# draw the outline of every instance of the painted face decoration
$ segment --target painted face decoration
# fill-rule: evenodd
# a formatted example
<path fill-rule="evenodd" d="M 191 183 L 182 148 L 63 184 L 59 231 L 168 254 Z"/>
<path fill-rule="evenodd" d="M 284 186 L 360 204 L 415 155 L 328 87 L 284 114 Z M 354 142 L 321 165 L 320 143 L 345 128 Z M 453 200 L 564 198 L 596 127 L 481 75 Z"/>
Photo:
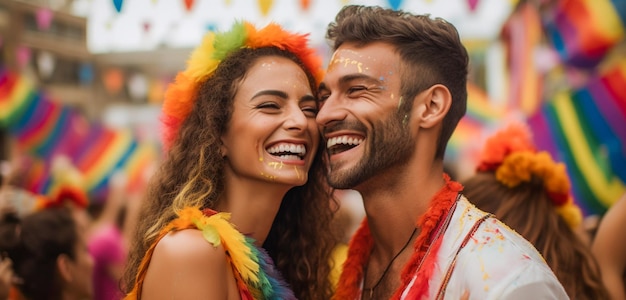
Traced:
<path fill-rule="evenodd" d="M 400 58 L 391 45 L 377 42 L 360 47 L 351 43 L 344 44 L 335 51 L 328 68 L 325 79 L 320 86 L 320 97 L 323 103 L 316 119 L 326 140 L 326 145 L 329 156 L 330 172 L 328 179 L 330 186 L 341 189 L 354 188 L 376 175 L 390 170 L 405 163 L 413 152 L 415 145 L 407 125 L 408 113 L 401 109 L 403 100 L 400 96 Z"/>
<path fill-rule="evenodd" d="M 241 82 L 235 95 L 233 112 L 227 131 L 222 137 L 223 151 L 227 160 L 227 173 L 232 171 L 237 177 L 288 185 L 297 186 L 304 184 L 308 178 L 308 171 L 312 163 L 319 144 L 319 133 L 315 118 L 318 109 L 317 104 L 304 71 L 294 62 L 284 57 L 270 56 L 260 58 L 256 61 Z"/>

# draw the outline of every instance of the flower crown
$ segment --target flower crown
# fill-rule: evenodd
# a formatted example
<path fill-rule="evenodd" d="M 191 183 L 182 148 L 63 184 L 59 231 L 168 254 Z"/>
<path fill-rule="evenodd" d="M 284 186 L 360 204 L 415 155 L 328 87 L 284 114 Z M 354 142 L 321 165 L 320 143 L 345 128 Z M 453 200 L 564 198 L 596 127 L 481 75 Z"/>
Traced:
<path fill-rule="evenodd" d="M 570 195 L 570 182 L 564 164 L 555 162 L 547 151 L 538 152 L 533 143 L 529 129 L 521 124 L 513 124 L 487 139 L 477 170 L 482 171 L 495 171 L 495 176 L 498 181 L 510 188 L 516 187 L 523 182 L 530 182 L 533 176 L 540 178 L 543 182 L 544 187 L 549 198 L 559 214 L 568 224 L 572 228 L 578 226 L 582 220 L 582 213 Z"/>
<path fill-rule="evenodd" d="M 235 22 L 229 31 L 220 33 L 209 32 L 203 39 L 202 43 L 194 50 L 187 62 L 187 69 L 177 74 L 174 82 L 170 84 L 165 94 L 161 120 L 163 124 L 163 142 L 166 149 L 170 147 L 176 136 L 180 126 L 192 109 L 197 96 L 197 91 L 200 84 L 212 76 L 221 61 L 234 51 L 245 48 L 255 49 L 269 47 L 274 47 L 291 52 L 296 55 L 308 71 L 312 73 L 317 83 L 321 81 L 323 74 L 321 59 L 316 53 L 315 49 L 308 47 L 308 34 L 297 34 L 286 31 L 278 24 L 272 23 L 260 29 L 255 28 L 250 22 Z"/>

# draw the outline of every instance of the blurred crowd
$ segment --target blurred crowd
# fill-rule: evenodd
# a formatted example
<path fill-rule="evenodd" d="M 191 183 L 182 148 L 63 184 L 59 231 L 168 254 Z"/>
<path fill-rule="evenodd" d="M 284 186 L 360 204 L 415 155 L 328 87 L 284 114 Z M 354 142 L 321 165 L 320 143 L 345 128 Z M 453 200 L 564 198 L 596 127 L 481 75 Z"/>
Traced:
<path fill-rule="evenodd" d="M 34 194 L 19 185 L 24 165 L 19 160 L 2 162 L 2 183 L 0 191 L 0 251 L 2 258 L 0 265 L 0 299 L 121 299 L 122 295 L 119 286 L 119 281 L 124 270 L 130 237 L 133 233 L 145 186 L 129 186 L 126 175 L 119 171 L 108 180 L 109 190 L 106 199 L 91 199 L 83 188 L 79 171 L 64 157 L 56 157 L 53 162 L 54 178 L 57 182 L 49 195 Z M 145 182 L 150 178 L 151 169 L 145 171 Z"/>

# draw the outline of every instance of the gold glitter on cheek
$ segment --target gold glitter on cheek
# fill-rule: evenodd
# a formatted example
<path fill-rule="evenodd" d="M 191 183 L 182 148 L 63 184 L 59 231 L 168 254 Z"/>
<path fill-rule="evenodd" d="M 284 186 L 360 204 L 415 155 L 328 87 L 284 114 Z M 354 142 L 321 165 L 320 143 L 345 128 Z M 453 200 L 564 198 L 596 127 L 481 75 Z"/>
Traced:
<path fill-rule="evenodd" d="M 268 165 L 269 166 L 275 170 L 280 170 L 285 165 L 281 162 L 269 162 Z"/>
<path fill-rule="evenodd" d="M 276 178 L 276 176 L 263 173 L 264 172 L 261 172 L 261 176 L 262 176 L 270 180 L 275 180 Z"/>
<path fill-rule="evenodd" d="M 303 174 L 302 174 L 297 166 L 294 166 L 294 170 L 298 179 L 300 179 L 304 178 Z"/>

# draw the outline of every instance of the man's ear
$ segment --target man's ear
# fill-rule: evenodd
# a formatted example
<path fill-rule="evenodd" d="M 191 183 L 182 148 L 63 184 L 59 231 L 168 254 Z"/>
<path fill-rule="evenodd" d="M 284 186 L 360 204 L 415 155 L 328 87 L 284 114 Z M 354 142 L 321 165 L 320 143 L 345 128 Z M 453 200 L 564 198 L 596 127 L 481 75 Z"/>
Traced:
<path fill-rule="evenodd" d="M 452 99 L 448 88 L 440 84 L 436 84 L 419 94 L 417 97 L 422 99 L 415 99 L 417 105 L 413 105 L 417 110 L 417 116 L 419 120 L 419 126 L 423 128 L 431 128 L 441 123 L 446 115 L 450 108 Z"/>
<path fill-rule="evenodd" d="M 63 281 L 67 282 L 71 282 L 73 279 L 71 268 L 70 263 L 71 265 L 71 260 L 66 254 L 62 254 L 57 257 L 57 261 L 56 262 L 58 271 Z"/>

